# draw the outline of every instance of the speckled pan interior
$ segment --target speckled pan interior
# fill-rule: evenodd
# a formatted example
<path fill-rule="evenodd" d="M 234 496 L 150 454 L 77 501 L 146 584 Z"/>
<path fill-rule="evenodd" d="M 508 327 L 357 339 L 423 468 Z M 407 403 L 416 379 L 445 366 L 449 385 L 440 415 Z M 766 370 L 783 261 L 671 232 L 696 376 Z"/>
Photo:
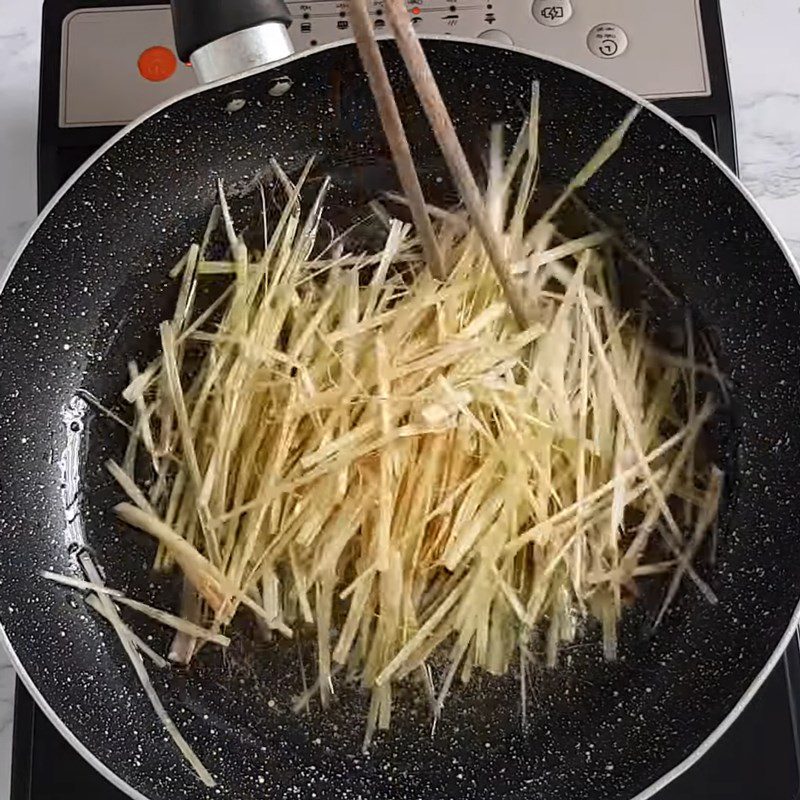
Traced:
<path fill-rule="evenodd" d="M 366 757 L 360 753 L 364 699 L 344 689 L 331 711 L 297 717 L 289 701 L 302 685 L 295 646 L 252 644 L 241 634 L 226 659 L 207 657 L 189 671 L 153 675 L 170 711 L 221 785 L 210 793 L 196 781 L 160 728 L 112 634 L 72 594 L 36 576 L 40 568 L 75 571 L 70 545 L 85 538 L 113 584 L 137 596 L 170 603 L 175 587 L 150 581 L 151 542 L 118 526 L 107 509 L 118 496 L 101 469 L 104 455 L 121 452 L 122 436 L 76 396 L 84 388 L 110 403 L 122 386 L 125 360 L 152 352 L 154 331 L 173 300 L 166 272 L 207 219 L 217 177 L 243 188 L 261 173 L 271 156 L 291 170 L 315 152 L 340 187 L 337 203 L 363 202 L 357 187 L 387 188 L 394 183 L 372 102 L 352 47 L 343 45 L 181 100 L 136 127 L 91 165 L 43 221 L 18 261 L 0 302 L 0 619 L 17 656 L 41 695 L 79 741 L 124 782 L 151 800 L 212 797 L 251 798 L 521 798 L 553 800 L 632 798 L 694 751 L 733 707 L 779 643 L 797 604 L 800 581 L 800 498 L 796 478 L 800 444 L 796 420 L 800 402 L 800 290 L 781 249 L 750 203 L 705 154 L 656 115 L 641 114 L 618 155 L 583 195 L 638 243 L 667 284 L 680 289 L 714 335 L 733 381 L 735 433 L 726 465 L 737 488 L 721 523 L 718 565 L 706 574 L 721 602 L 713 609 L 688 585 L 661 630 L 651 639 L 645 611 L 631 612 L 623 628 L 620 662 L 608 665 L 594 644 L 574 647 L 558 671 L 538 674 L 525 732 L 520 727 L 517 677 L 478 680 L 475 688 L 454 694 L 433 738 L 424 708 L 412 699 L 399 703 L 391 730 Z M 473 153 L 480 151 L 493 120 L 516 129 L 526 112 L 532 80 L 541 81 L 543 173 L 559 181 L 571 177 L 629 109 L 630 99 L 583 75 L 525 54 L 440 40 L 426 46 L 463 139 Z M 412 110 L 411 137 L 429 189 L 440 175 L 426 125 Z M 394 50 L 386 46 L 391 72 L 405 103 L 416 109 Z M 268 93 L 275 78 L 286 76 L 294 85 L 282 98 Z M 137 623 L 163 650 L 166 634 Z M 247 103 L 236 114 L 226 111 L 233 94 Z"/>

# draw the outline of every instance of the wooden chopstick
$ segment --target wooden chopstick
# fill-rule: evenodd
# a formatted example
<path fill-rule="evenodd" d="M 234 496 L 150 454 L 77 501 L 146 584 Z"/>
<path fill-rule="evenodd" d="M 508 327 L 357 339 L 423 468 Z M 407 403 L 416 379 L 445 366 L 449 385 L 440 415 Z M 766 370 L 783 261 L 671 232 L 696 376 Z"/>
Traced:
<path fill-rule="evenodd" d="M 366 73 L 378 110 L 383 129 L 387 139 L 400 182 L 406 196 L 415 226 L 421 241 L 426 260 L 434 276 L 443 281 L 446 276 L 444 265 L 432 224 L 426 209 L 425 200 L 396 102 L 373 29 L 367 6 L 367 0 L 350 0 L 350 18 L 359 54 Z"/>
<path fill-rule="evenodd" d="M 434 133 L 437 143 L 468 212 L 479 234 L 512 311 L 520 327 L 527 328 L 527 318 L 521 296 L 513 282 L 498 234 L 490 224 L 481 193 L 470 167 L 433 74 L 409 16 L 404 0 L 385 0 L 384 5 L 399 49 L 412 82 Z M 374 34 L 370 25 L 369 34 L 374 42 Z"/>

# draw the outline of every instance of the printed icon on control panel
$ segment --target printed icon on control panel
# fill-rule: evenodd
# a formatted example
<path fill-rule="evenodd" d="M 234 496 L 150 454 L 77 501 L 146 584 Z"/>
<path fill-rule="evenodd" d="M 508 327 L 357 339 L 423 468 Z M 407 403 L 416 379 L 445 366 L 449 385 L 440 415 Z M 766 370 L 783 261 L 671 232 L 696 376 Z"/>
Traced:
<path fill-rule="evenodd" d="M 490 24 L 494 23 L 496 19 L 496 17 L 493 13 L 489 12 L 485 15 L 485 21 Z"/>
<path fill-rule="evenodd" d="M 309 22 L 302 22 L 300 26 L 300 29 L 302 33 L 307 33 L 311 31 L 311 23 Z"/>
<path fill-rule="evenodd" d="M 447 25 L 451 26 L 455 26 L 458 22 L 459 16 L 458 14 L 448 14 L 450 15 L 443 16 L 441 20 L 446 21 Z"/>
<path fill-rule="evenodd" d="M 542 8 L 540 14 L 544 19 L 555 20 L 562 18 L 564 15 L 564 11 L 563 7 L 553 6 L 547 6 Z"/>
<path fill-rule="evenodd" d="M 348 20 L 345 20 L 341 19 L 337 21 L 337 28 L 343 30 L 348 28 L 349 24 Z"/>
<path fill-rule="evenodd" d="M 618 44 L 614 41 L 610 39 L 601 42 L 598 47 L 599 51 L 604 55 L 608 57 L 615 55 L 619 48 Z"/>
<path fill-rule="evenodd" d="M 384 28 L 386 24 L 385 20 L 382 18 L 376 18 L 374 22 L 375 29 L 376 28 Z"/>

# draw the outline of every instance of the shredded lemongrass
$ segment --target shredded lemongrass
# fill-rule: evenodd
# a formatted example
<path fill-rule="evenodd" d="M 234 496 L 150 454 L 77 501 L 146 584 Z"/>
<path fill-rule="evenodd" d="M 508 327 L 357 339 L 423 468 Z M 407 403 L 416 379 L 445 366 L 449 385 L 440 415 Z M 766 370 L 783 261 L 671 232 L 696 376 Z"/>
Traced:
<path fill-rule="evenodd" d="M 154 665 L 161 669 L 165 669 L 169 667 L 169 662 L 162 657 L 157 653 L 143 640 L 129 628 L 128 631 L 132 640 L 140 652 L 150 658 Z M 93 610 L 109 622 L 111 622 L 111 616 L 106 610 L 103 604 L 95 594 L 89 594 L 84 598 L 87 605 Z"/>
<path fill-rule="evenodd" d="M 163 610 L 125 596 L 121 591 L 69 576 L 47 571 L 42 571 L 42 576 L 56 583 L 73 588 L 102 594 L 112 598 L 114 602 L 124 605 L 166 626 L 186 633 L 194 637 L 226 647 L 231 643 L 229 637 L 217 633 Z"/>
<path fill-rule="evenodd" d="M 636 115 L 632 111 L 542 217 L 530 219 L 539 176 L 537 91 L 529 119 L 505 159 L 501 127 L 492 131 L 485 207 L 511 278 L 502 289 L 473 220 L 462 209 L 430 209 L 447 276 L 437 281 L 423 263 L 415 231 L 375 206 L 386 237 L 382 250 L 344 253 L 341 236 L 325 247 L 316 243 L 329 181 L 323 180 L 309 202 L 311 163 L 294 179 L 273 164 L 274 192 L 284 197 L 277 220 L 263 218 L 264 250 L 249 252 L 223 191 L 200 244 L 192 246 L 173 272 L 181 285 L 176 312 L 161 328 L 162 353 L 142 369 L 132 366 L 123 396 L 134 412 L 130 450 L 144 449 L 150 474 L 131 474 L 132 456 L 107 466 L 131 502 L 116 506 L 120 518 L 158 541 L 155 569 L 179 569 L 185 581 L 182 615 L 208 618 L 212 629 L 176 615 L 144 611 L 179 631 L 173 648 L 184 663 L 196 653 L 195 640 L 227 643 L 220 631 L 243 606 L 265 627 L 289 637 L 311 626 L 317 647 L 317 680 L 295 702 L 299 710 L 317 696 L 327 705 L 341 670 L 371 692 L 364 745 L 389 725 L 398 681 L 412 675 L 437 717 L 453 688 L 479 670 L 498 675 L 519 668 L 524 720 L 532 714 L 525 684 L 537 651 L 553 667 L 563 647 L 597 621 L 606 658 L 616 657 L 618 625 L 641 580 L 666 580 L 660 623 L 685 575 L 711 603 L 716 599 L 695 564 L 716 518 L 724 478 L 703 458 L 696 445 L 716 402 L 699 396 L 699 375 L 724 382 L 709 347 L 698 364 L 692 333 L 690 353 L 664 354 L 648 340 L 645 312 L 617 307 L 621 260 L 632 260 L 610 231 L 594 225 L 572 239 L 561 228 L 561 211 L 615 152 Z M 227 275 L 228 285 L 205 311 L 197 307 L 198 286 L 210 275 Z M 215 235 L 226 243 L 227 253 L 208 260 L 209 240 Z M 97 589 L 107 600 L 145 610 L 121 595 Z M 525 314 L 509 313 L 508 291 Z M 148 477 L 156 479 L 148 494 L 141 489 Z"/>
<path fill-rule="evenodd" d="M 185 759 L 191 766 L 201 781 L 208 787 L 216 786 L 215 780 L 186 741 L 169 715 L 154 688 L 137 647 L 136 640 L 127 625 L 123 622 L 112 601 L 111 595 L 104 591 L 105 587 L 92 561 L 85 554 L 78 559 L 91 580 L 87 582 L 93 591 L 102 614 L 112 626 L 147 697 L 160 721 Z M 51 572 L 47 577 L 54 579 Z"/>

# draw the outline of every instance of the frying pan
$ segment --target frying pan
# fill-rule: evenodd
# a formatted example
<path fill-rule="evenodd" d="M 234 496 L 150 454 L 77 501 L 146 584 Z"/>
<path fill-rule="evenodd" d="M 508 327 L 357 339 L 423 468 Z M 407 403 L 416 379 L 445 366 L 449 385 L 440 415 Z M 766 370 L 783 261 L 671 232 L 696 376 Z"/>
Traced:
<path fill-rule="evenodd" d="M 483 679 L 453 696 L 433 737 L 424 710 L 409 701 L 396 713 L 392 729 L 366 756 L 360 752 L 365 699 L 343 686 L 332 709 L 298 717 L 289 702 L 301 685 L 295 646 L 252 644 L 245 634 L 235 636 L 230 654 L 207 654 L 189 670 L 153 671 L 153 680 L 174 719 L 220 784 L 208 791 L 195 778 L 162 731 L 111 631 L 72 595 L 38 576 L 42 568 L 76 574 L 76 556 L 87 551 L 105 570 L 108 582 L 133 596 L 175 607 L 177 587 L 149 573 L 153 543 L 119 526 L 109 510 L 118 496 L 101 466 L 107 455 L 120 456 L 123 434 L 84 402 L 88 392 L 111 405 L 122 387 L 126 360 L 153 355 L 157 328 L 175 297 L 166 273 L 206 221 L 219 177 L 243 206 L 271 156 L 291 172 L 317 153 L 317 172 L 334 176 L 333 212 L 357 208 L 380 190 L 397 188 L 379 122 L 353 44 L 319 49 L 186 94 L 139 119 L 94 156 L 47 207 L 21 245 L 0 302 L 0 616 L 5 643 L 25 684 L 64 736 L 111 781 L 133 797 L 160 800 L 231 798 L 648 798 L 703 754 L 736 717 L 776 662 L 798 617 L 800 495 L 795 488 L 800 441 L 795 421 L 800 402 L 800 293 L 792 257 L 748 194 L 719 160 L 653 106 L 645 106 L 618 153 L 582 195 L 687 303 L 717 346 L 719 361 L 731 380 L 731 406 L 717 436 L 728 480 L 715 566 L 700 568 L 720 599 L 712 608 L 688 585 L 655 636 L 646 606 L 630 609 L 620 632 L 620 660 L 607 664 L 593 638 L 569 652 L 557 670 L 537 672 L 527 728 L 520 725 L 518 676 Z M 542 86 L 542 175 L 556 183 L 567 182 L 637 100 L 619 88 L 561 63 L 490 43 L 431 37 L 424 45 L 457 129 L 477 163 L 493 121 L 519 129 L 534 79 Z M 381 46 L 402 107 L 424 189 L 435 197 L 445 175 L 398 55 L 388 41 Z M 144 628 L 162 652 L 168 644 L 164 631 Z M 291 89 L 277 97 L 276 80 Z"/>

